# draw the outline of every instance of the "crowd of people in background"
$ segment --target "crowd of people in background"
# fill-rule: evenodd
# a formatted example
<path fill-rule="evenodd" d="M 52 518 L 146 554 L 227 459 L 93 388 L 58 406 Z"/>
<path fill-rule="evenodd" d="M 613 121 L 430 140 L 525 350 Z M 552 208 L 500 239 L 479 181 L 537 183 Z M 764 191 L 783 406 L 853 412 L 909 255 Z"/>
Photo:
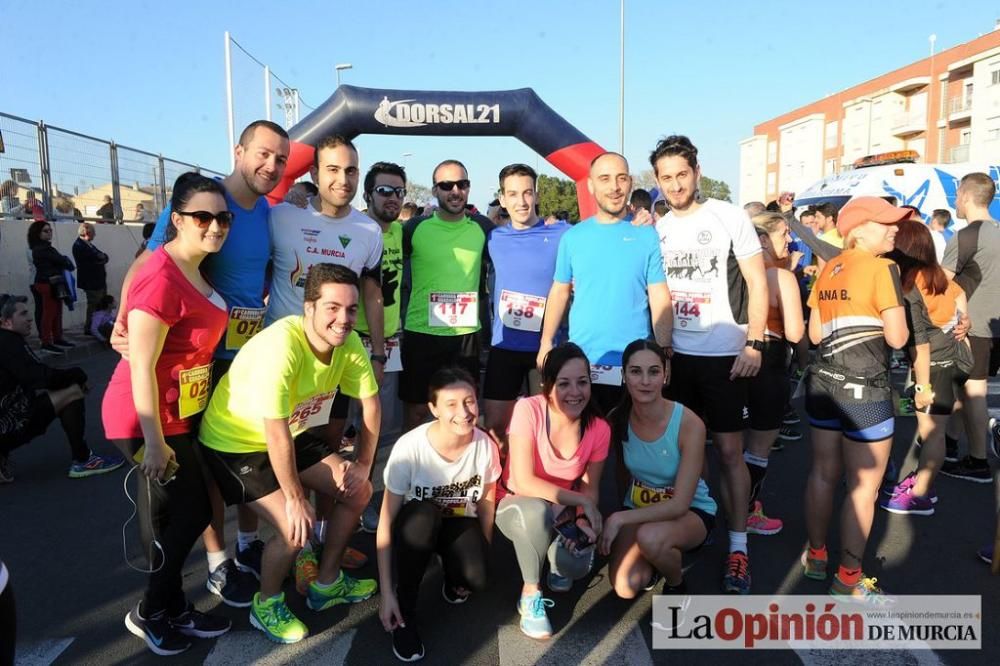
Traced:
<path fill-rule="evenodd" d="M 71 261 L 51 246 L 52 223 L 36 219 L 28 229 L 37 325 L 44 350 L 66 348 L 61 319 L 73 269 L 87 300 L 86 327 L 123 354 L 102 400 L 104 434 L 137 467 L 140 529 L 148 562 L 146 591 L 125 616 L 125 626 L 156 654 L 171 655 L 230 630 L 230 620 L 196 610 L 183 593 L 181 570 L 200 536 L 206 551 L 205 586 L 229 605 L 248 609 L 249 624 L 277 643 L 295 643 L 310 633 L 286 603 L 286 576 L 314 612 L 379 596 L 379 617 L 398 660 L 415 662 L 426 654 L 419 627 L 438 620 L 421 611 L 418 592 L 434 553 L 442 559 L 444 600 L 457 606 L 493 584 L 487 564 L 498 533 L 512 544 L 522 580 L 516 604 L 521 632 L 538 640 L 554 635 L 547 610 L 605 557 L 614 594 L 629 600 L 649 591 L 687 593 L 682 558 L 710 541 L 718 524 L 727 530 L 719 587 L 726 593 L 749 594 L 752 584 L 749 535 L 774 536 L 785 527 L 761 502 L 771 452 L 801 435 L 792 389 L 803 388 L 813 455 L 804 498 L 787 498 L 783 511 L 802 506 L 808 543 L 800 558 L 803 576 L 824 582 L 838 600 L 876 606 L 893 603 L 863 568 L 876 509 L 925 517 L 934 513 L 938 473 L 978 483 L 992 482 L 987 456 L 1000 437 L 986 410 L 987 381 L 1000 367 L 1000 224 L 988 214 L 997 186 L 985 173 L 965 175 L 955 198 L 959 229 L 946 210 L 920 211 L 870 196 L 796 211 L 792 193 L 741 207 L 701 195 L 698 150 L 687 136 L 668 136 L 648 156 L 661 196 L 633 188 L 627 159 L 609 151 L 593 158 L 587 182 L 597 213 L 574 225 L 565 212 L 540 217 L 534 169 L 511 163 L 499 172 L 497 196 L 483 216 L 469 204 L 470 176 L 460 160 L 445 159 L 432 171 L 434 206 L 406 204 L 407 173 L 397 163 L 377 162 L 363 175 L 355 145 L 340 135 L 316 143 L 309 182 L 296 183 L 283 203 L 271 208 L 264 197 L 280 184 L 289 157 L 289 136 L 275 123 L 257 120 L 239 137 L 233 173 L 220 180 L 184 173 L 123 282 L 116 308 L 93 224 L 80 223 Z M 0 299 L 1 481 L 9 474 L 9 452 L 36 437 L 58 416 L 72 447 L 71 477 L 107 472 L 123 464 L 121 456 L 97 456 L 81 438 L 86 374 L 48 369 L 25 345 L 32 318 L 22 296 Z M 403 403 L 403 431 L 387 457 L 382 498 L 372 496 L 375 452 L 383 426 L 380 396 Z M 917 417 L 916 468 L 889 464 L 902 387 Z M 358 526 L 376 535 L 378 579 L 351 576 L 367 559 L 347 544 Z M 847 486 L 836 521 L 840 551 L 827 551 L 840 484 Z M 237 511 L 237 542 L 228 547 L 224 527 L 229 505 Z M 261 520 L 273 529 L 266 543 L 257 529 Z M 360 186 L 367 210 L 351 206 Z M 711 457 L 719 479 L 704 477 Z"/>

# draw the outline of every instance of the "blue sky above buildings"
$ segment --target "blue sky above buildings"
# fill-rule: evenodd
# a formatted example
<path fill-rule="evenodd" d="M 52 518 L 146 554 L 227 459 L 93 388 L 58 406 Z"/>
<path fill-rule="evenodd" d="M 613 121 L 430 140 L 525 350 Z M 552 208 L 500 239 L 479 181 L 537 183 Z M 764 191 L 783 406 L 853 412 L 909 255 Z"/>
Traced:
<path fill-rule="evenodd" d="M 619 0 L 449 1 L 203 2 L 146 0 L 66 3 L 5 0 L 0 110 L 224 171 L 228 170 L 223 44 L 225 30 L 287 83 L 299 89 L 303 102 L 317 106 L 336 89 L 335 63 L 352 63 L 353 69 L 342 73 L 344 84 L 398 89 L 485 90 L 531 87 L 556 111 L 606 149 L 618 149 Z M 635 173 L 648 168 L 647 155 L 660 135 L 687 133 L 699 148 L 704 174 L 727 181 L 735 191 L 738 180 L 738 141 L 751 135 L 755 124 L 928 55 L 928 35 L 937 34 L 937 52 L 992 30 L 1000 7 L 984 0 L 961 2 L 891 1 L 718 3 L 626 0 L 625 153 Z M 363 168 L 377 160 L 405 161 L 411 180 L 429 186 L 432 167 L 443 158 L 458 158 L 469 166 L 473 202 L 483 206 L 492 195 L 500 167 L 519 160 L 556 175 L 556 170 L 514 138 L 361 137 L 357 140 Z M 234 82 L 237 128 L 264 114 L 263 71 L 234 48 Z"/>

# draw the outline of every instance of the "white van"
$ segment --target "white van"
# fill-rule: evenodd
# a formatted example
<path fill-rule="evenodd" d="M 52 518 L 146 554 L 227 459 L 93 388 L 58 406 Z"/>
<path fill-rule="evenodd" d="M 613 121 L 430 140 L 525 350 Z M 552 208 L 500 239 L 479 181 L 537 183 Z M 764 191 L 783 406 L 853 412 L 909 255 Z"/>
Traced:
<path fill-rule="evenodd" d="M 954 230 L 965 226 L 965 222 L 957 219 L 954 207 L 957 188 L 962 177 L 971 172 L 988 173 L 998 185 L 998 194 L 989 208 L 994 219 L 1000 219 L 1000 165 L 990 165 L 969 163 L 951 164 L 929 164 L 912 162 L 916 155 L 905 151 L 871 156 L 857 161 L 854 168 L 822 179 L 796 195 L 794 204 L 799 211 L 809 206 L 829 202 L 838 209 L 855 196 L 876 196 L 884 198 L 896 205 L 909 205 L 918 208 L 927 222 L 934 209 L 947 209 L 955 222 Z"/>

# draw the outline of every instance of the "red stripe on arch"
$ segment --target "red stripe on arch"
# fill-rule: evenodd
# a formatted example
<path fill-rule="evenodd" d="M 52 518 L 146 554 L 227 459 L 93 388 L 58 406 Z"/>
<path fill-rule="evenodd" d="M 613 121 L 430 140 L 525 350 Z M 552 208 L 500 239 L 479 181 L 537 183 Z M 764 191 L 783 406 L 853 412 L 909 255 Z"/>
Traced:
<path fill-rule="evenodd" d="M 596 214 L 596 204 L 587 187 L 587 180 L 590 164 L 593 159 L 606 151 L 599 145 L 591 141 L 571 145 L 553 152 L 546 156 L 546 160 L 576 182 L 579 209 L 581 220 Z"/>

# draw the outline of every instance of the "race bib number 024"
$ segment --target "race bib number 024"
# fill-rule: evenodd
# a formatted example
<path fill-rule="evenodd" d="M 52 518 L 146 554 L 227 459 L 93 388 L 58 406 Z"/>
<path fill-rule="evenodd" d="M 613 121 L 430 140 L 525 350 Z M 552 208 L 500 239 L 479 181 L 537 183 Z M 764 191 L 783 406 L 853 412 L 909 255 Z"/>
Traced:
<path fill-rule="evenodd" d="M 295 407 L 288 419 L 289 429 L 293 434 L 312 428 L 326 425 L 329 421 L 333 400 L 337 391 L 332 391 L 317 395 L 302 401 Z"/>
<path fill-rule="evenodd" d="M 428 326 L 433 327 L 476 327 L 479 321 L 478 302 L 478 294 L 474 292 L 431 292 L 428 297 Z"/>
<path fill-rule="evenodd" d="M 178 409 L 180 418 L 184 419 L 204 411 L 207 406 L 210 394 L 212 364 L 202 366 L 180 371 L 178 375 L 179 391 Z"/>
<path fill-rule="evenodd" d="M 230 311 L 225 340 L 225 349 L 234 351 L 241 349 L 246 343 L 251 338 L 262 329 L 266 308 L 234 307 Z"/>
<path fill-rule="evenodd" d="M 673 497 L 673 487 L 660 488 L 647 485 L 633 478 L 630 485 L 630 491 L 629 496 L 634 507 L 639 508 L 669 500 Z"/>
<path fill-rule="evenodd" d="M 503 325 L 509 328 L 530 332 L 540 332 L 545 308 L 546 298 L 502 289 L 500 297 L 499 312 Z"/>
<path fill-rule="evenodd" d="M 671 295 L 673 300 L 674 316 L 674 328 L 694 332 L 707 332 L 712 325 L 711 316 L 711 295 L 704 292 L 695 292 L 673 291 Z"/>

